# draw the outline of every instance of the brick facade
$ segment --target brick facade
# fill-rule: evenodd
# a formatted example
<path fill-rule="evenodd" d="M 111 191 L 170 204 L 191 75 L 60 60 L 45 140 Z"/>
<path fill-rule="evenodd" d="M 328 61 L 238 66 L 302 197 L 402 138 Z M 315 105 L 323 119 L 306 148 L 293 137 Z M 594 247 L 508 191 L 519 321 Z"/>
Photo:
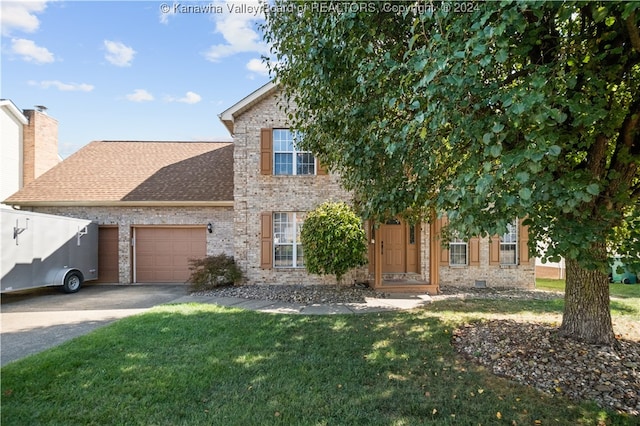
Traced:
<path fill-rule="evenodd" d="M 490 244 L 489 238 L 481 238 L 479 245 L 479 265 L 475 266 L 439 266 L 440 285 L 451 285 L 463 287 L 474 287 L 477 280 L 486 282 L 487 287 L 504 287 L 530 289 L 535 287 L 535 267 L 533 258 L 521 264 L 515 265 L 502 265 L 490 264 L 489 258 Z"/>
<path fill-rule="evenodd" d="M 25 110 L 24 113 L 28 120 L 28 124 L 24 126 L 23 137 L 23 185 L 26 185 L 59 163 L 58 148 L 58 122 L 53 118 L 42 112 L 31 110 Z"/>
<path fill-rule="evenodd" d="M 263 128 L 288 128 L 284 112 L 278 107 L 276 95 L 269 95 L 252 106 L 250 110 L 235 119 L 234 128 L 234 214 L 234 258 L 245 273 L 250 283 L 261 284 L 320 284 L 335 283 L 335 277 L 310 275 L 302 268 L 273 268 L 263 269 L 260 265 L 261 214 L 271 212 L 309 212 L 325 201 L 349 200 L 349 194 L 342 189 L 336 176 L 328 175 L 298 176 L 278 176 L 261 174 L 260 165 L 260 133 Z M 347 282 L 354 280 L 354 271 L 343 279 Z M 359 274 L 365 275 L 364 268 Z"/>
<path fill-rule="evenodd" d="M 132 250 L 132 229 L 136 226 L 148 225 L 167 226 L 181 226 L 190 225 L 205 226 L 210 222 L 213 227 L 213 233 L 206 233 L 207 255 L 225 254 L 233 255 L 233 209 L 229 207 L 38 207 L 31 210 L 43 213 L 87 219 L 96 222 L 100 225 L 117 226 L 119 238 L 119 284 L 128 284 L 132 282 L 132 269 L 133 265 Z"/>
<path fill-rule="evenodd" d="M 332 175 L 296 176 L 283 176 L 265 175 L 261 173 L 261 129 L 288 128 L 285 114 L 278 104 L 277 91 L 262 96 L 240 114 L 234 117 L 233 129 L 234 137 L 234 254 L 236 261 L 245 273 L 251 284 L 322 284 L 335 282 L 333 276 L 321 277 L 309 274 L 302 268 L 261 268 L 261 214 L 273 212 L 308 212 L 325 201 L 350 200 L 350 195 L 340 187 L 338 176 Z M 479 260 L 472 266 L 453 267 L 438 259 L 438 278 L 440 285 L 475 286 L 476 280 L 482 280 L 490 287 L 509 287 L 532 288 L 535 284 L 533 259 L 527 259 L 522 265 L 510 266 L 497 265 L 489 261 L 489 238 L 479 240 Z M 420 274 L 423 280 L 430 282 L 432 275 L 430 257 L 432 228 L 427 222 L 421 225 L 420 242 Z M 370 277 L 371 268 L 365 267 L 351 273 L 345 277 L 344 283 Z M 370 251 L 375 246 L 370 242 Z"/>

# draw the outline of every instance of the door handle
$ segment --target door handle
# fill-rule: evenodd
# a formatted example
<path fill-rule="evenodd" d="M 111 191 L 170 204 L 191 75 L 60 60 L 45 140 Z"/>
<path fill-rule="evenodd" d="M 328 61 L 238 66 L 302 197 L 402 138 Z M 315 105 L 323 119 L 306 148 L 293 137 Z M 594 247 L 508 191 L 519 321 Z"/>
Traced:
<path fill-rule="evenodd" d="M 384 254 L 384 243 L 385 242 L 381 241 L 381 254 Z"/>

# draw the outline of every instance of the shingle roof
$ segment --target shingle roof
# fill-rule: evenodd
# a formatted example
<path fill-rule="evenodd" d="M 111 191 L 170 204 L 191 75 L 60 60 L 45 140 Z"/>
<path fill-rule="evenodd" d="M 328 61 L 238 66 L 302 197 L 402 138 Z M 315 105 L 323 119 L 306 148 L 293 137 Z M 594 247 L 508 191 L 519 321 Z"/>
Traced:
<path fill-rule="evenodd" d="M 233 144 L 218 142 L 150 142 L 128 141 L 96 141 L 87 145 L 7 199 L 4 203 L 15 205 L 103 205 L 122 204 L 231 202 L 233 198 Z"/>

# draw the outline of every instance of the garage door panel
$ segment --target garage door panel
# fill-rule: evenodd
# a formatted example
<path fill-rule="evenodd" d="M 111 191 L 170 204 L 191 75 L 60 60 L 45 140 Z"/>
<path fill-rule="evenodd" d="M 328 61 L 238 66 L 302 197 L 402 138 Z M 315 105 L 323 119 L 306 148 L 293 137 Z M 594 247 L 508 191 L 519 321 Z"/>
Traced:
<path fill-rule="evenodd" d="M 99 255 L 98 268 L 98 282 L 104 282 L 115 283 L 119 282 L 119 252 L 118 227 L 105 227 L 101 226 L 99 229 L 99 236 L 98 251 Z"/>
<path fill-rule="evenodd" d="M 189 259 L 205 257 L 206 253 L 206 232 L 204 227 L 198 228 L 136 228 L 136 282 L 185 282 L 190 275 L 189 264 Z"/>

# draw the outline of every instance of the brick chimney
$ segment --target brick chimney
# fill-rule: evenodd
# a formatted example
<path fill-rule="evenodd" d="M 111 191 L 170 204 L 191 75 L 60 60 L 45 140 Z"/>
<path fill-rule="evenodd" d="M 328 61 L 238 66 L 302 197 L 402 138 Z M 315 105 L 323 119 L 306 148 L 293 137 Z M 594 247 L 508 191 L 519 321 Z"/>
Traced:
<path fill-rule="evenodd" d="M 59 163 L 58 146 L 58 121 L 46 115 L 46 107 L 40 106 L 36 106 L 36 110 L 24 110 L 23 113 L 28 120 L 28 124 L 24 126 L 23 139 L 23 184 L 26 185 Z"/>

